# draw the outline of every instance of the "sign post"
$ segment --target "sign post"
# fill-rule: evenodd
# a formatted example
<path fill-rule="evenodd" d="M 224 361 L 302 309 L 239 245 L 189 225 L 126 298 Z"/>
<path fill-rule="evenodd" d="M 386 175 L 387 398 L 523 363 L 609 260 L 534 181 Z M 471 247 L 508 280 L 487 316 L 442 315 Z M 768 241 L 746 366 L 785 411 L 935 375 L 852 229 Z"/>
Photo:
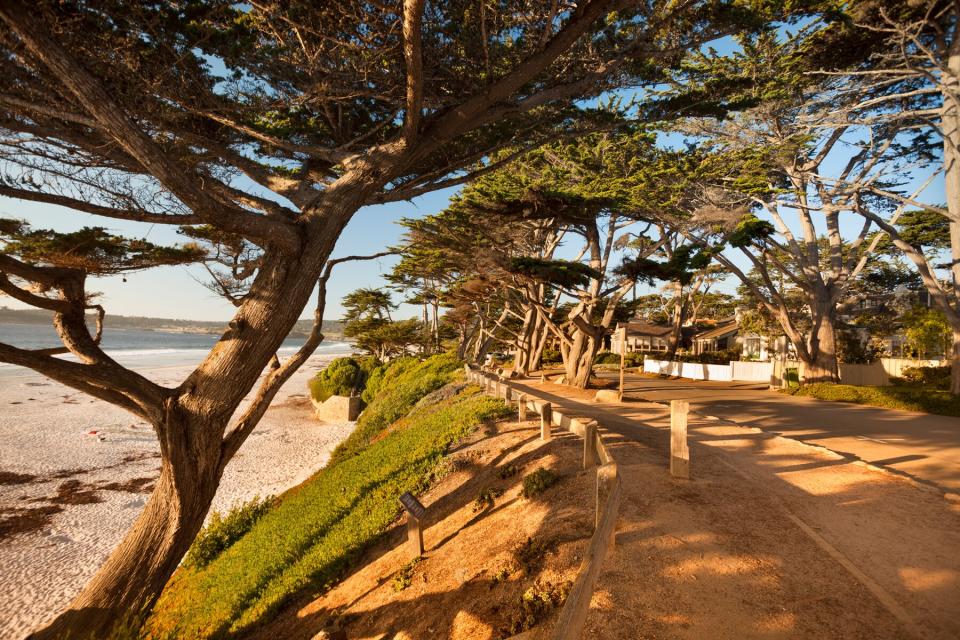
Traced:
<path fill-rule="evenodd" d="M 408 541 L 411 546 L 412 552 L 418 557 L 422 556 L 424 552 L 423 533 L 423 525 L 426 515 L 426 508 L 411 493 L 406 492 L 400 496 L 399 500 L 407 514 L 408 534 Z"/>

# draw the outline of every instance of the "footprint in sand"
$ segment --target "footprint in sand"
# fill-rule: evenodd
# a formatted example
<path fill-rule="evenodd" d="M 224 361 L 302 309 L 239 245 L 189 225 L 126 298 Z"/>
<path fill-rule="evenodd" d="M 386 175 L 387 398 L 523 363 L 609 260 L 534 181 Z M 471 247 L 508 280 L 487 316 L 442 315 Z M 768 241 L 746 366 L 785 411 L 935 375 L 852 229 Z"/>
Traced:
<path fill-rule="evenodd" d="M 51 543 L 56 544 L 63 544 L 70 543 L 74 542 L 74 539 L 66 535 L 59 534 L 61 535 L 50 535 L 47 540 Z"/>

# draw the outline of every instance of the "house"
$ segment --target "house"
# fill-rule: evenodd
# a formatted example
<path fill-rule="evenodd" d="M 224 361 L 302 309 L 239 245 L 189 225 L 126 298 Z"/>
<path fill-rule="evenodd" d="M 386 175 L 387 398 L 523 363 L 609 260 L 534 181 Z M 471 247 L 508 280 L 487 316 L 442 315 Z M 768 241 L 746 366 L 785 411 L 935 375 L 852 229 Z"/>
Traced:
<path fill-rule="evenodd" d="M 694 335 L 692 341 L 694 354 L 727 350 L 735 347 L 737 343 L 739 324 L 736 320 L 731 322 L 727 322 L 700 332 Z"/>
<path fill-rule="evenodd" d="M 611 350 L 615 353 L 621 353 L 621 337 L 623 333 L 623 328 L 626 327 L 626 352 L 663 352 L 667 351 L 672 329 L 671 325 L 657 324 L 641 321 L 630 321 L 625 324 L 620 322 L 611 336 Z"/>
<path fill-rule="evenodd" d="M 739 349 L 742 360 L 763 361 L 768 361 L 780 353 L 782 357 L 791 357 L 792 347 L 784 336 L 764 336 L 754 333 L 744 333 L 740 331 L 739 321 L 732 319 L 722 322 L 714 327 L 709 328 L 693 336 L 692 341 L 692 347 L 694 354 Z"/>

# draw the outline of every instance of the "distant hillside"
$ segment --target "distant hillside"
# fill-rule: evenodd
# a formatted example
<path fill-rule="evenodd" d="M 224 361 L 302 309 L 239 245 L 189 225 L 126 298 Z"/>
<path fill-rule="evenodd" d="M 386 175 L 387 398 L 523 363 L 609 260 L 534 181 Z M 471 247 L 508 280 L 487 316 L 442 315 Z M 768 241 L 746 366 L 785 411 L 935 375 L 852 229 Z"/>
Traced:
<path fill-rule="evenodd" d="M 197 333 L 218 335 L 223 332 L 227 322 L 187 320 L 115 315 L 108 314 L 105 319 L 105 325 L 109 328 L 186 333 Z M 39 324 L 49 325 L 51 321 L 51 313 L 41 310 L 18 310 L 0 306 L 0 323 Z M 341 340 L 343 323 L 339 321 L 324 321 L 323 332 L 328 340 Z M 312 320 L 300 320 L 291 332 L 291 336 L 305 336 L 312 326 Z"/>

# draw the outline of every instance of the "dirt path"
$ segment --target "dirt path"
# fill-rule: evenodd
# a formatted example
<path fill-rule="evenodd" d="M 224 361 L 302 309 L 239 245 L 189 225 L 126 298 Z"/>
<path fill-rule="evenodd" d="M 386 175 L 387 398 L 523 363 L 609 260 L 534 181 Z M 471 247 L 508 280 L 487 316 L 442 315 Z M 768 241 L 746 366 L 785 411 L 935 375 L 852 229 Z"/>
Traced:
<path fill-rule="evenodd" d="M 420 499 L 428 511 L 428 525 L 424 532 L 425 557 L 400 574 L 413 556 L 401 522 L 375 547 L 364 554 L 352 574 L 323 595 L 305 597 L 248 636 L 246 640 L 309 640 L 325 629 L 331 638 L 413 640 L 428 638 L 483 640 L 502 637 L 531 623 L 535 638 L 545 637 L 559 610 L 560 595 L 572 583 L 593 530 L 594 473 L 581 469 L 581 440 L 572 434 L 560 432 L 549 444 L 539 441 L 539 424 L 505 422 L 488 427 L 457 447 L 447 458 L 446 475 Z M 523 477 L 541 468 L 555 472 L 559 480 L 540 495 L 528 498 L 520 495 Z M 542 606 L 521 604 L 526 592 L 558 600 Z M 485 490 L 490 501 L 483 506 L 476 501 Z"/>
<path fill-rule="evenodd" d="M 613 450 L 624 475 L 624 501 L 615 552 L 601 577 L 584 638 L 958 638 L 960 629 L 960 506 L 929 488 L 818 447 L 751 428 L 690 416 L 692 481 L 671 481 L 668 472 L 668 410 L 653 403 L 593 404 L 593 392 L 580 392 L 553 384 L 516 383 L 572 413 L 595 418 L 618 441 Z"/>

